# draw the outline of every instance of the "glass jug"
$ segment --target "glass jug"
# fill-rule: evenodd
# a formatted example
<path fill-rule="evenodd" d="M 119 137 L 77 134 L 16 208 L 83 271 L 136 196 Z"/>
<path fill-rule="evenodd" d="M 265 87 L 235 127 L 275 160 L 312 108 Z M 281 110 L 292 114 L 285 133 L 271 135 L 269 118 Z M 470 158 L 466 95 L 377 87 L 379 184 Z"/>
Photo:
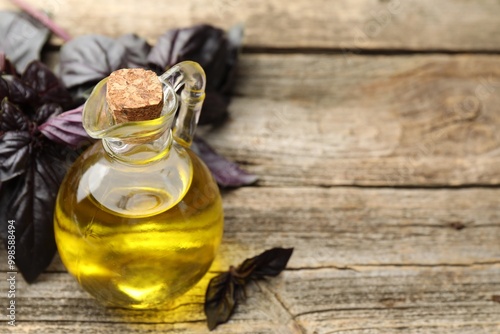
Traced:
<path fill-rule="evenodd" d="M 205 77 L 203 69 L 195 62 L 181 62 L 159 77 L 163 92 L 163 108 L 159 117 L 151 120 L 118 123 L 109 110 L 106 94 L 107 77 L 96 85 L 83 110 L 83 126 L 91 137 L 101 139 L 82 154 L 69 170 L 61 186 L 56 203 L 54 223 L 56 242 L 62 262 L 84 289 L 105 305 L 129 308 L 156 308 L 168 303 L 185 292 L 199 281 L 208 270 L 216 254 L 223 232 L 223 210 L 219 189 L 207 167 L 189 148 L 191 144 L 204 97 Z M 175 93 L 184 85 L 180 97 Z"/>

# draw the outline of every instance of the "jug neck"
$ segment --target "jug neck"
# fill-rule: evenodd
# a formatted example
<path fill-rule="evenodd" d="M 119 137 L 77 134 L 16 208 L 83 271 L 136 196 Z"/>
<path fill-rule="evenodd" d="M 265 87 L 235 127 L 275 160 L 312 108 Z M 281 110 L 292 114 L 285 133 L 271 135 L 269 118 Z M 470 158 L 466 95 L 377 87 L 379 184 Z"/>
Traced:
<path fill-rule="evenodd" d="M 108 104 L 108 82 L 109 76 L 98 83 L 84 106 L 82 122 L 87 133 L 93 138 L 102 139 L 103 145 L 107 153 L 118 160 L 135 164 L 144 164 L 156 161 L 168 155 L 171 146 L 174 141 L 185 147 L 189 147 L 192 141 L 205 95 L 205 75 L 203 70 L 197 63 L 186 61 L 173 66 L 161 76 L 157 77 L 161 85 L 159 95 L 163 96 L 161 104 L 153 104 L 161 109 L 158 116 L 152 119 L 137 117 L 128 118 L 131 109 L 133 114 L 144 109 L 142 104 L 135 108 L 123 106 L 130 101 L 141 100 L 144 91 L 130 90 L 125 89 L 125 93 L 121 94 L 118 99 L 111 99 L 112 104 Z M 115 87 L 114 96 L 118 96 L 116 92 L 122 92 L 122 87 L 132 86 L 141 80 L 129 82 L 116 80 L 110 82 L 110 87 Z M 116 117 L 116 108 L 123 108 L 120 117 Z M 133 70 L 120 76 L 121 80 Z M 176 93 L 182 88 L 180 96 Z"/>
<path fill-rule="evenodd" d="M 113 138 L 103 138 L 102 143 L 104 149 L 111 158 L 120 162 L 131 165 L 144 165 L 149 164 L 168 158 L 173 142 L 172 132 L 169 128 L 161 133 L 144 137 L 125 139 L 124 140 Z"/>

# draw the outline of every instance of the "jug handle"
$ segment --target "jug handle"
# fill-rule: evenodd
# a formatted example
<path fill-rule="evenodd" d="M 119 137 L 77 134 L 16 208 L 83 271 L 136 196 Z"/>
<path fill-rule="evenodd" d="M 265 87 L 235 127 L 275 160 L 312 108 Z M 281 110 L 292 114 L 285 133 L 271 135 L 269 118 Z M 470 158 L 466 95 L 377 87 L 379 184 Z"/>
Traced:
<path fill-rule="evenodd" d="M 180 105 L 176 121 L 173 130 L 173 136 L 176 141 L 182 145 L 188 147 L 191 145 L 198 121 L 205 95 L 206 76 L 204 70 L 198 63 L 191 61 L 184 61 L 175 65 L 159 77 L 161 81 L 172 86 L 174 91 L 178 91 L 184 84 L 184 88 L 180 95 Z"/>

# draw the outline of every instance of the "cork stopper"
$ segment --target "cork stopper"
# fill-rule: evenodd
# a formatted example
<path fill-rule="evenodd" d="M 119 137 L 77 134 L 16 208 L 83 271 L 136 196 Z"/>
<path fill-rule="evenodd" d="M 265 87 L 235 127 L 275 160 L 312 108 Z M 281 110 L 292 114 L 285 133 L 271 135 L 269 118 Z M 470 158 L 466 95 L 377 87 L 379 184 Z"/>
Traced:
<path fill-rule="evenodd" d="M 118 123 L 149 120 L 157 118 L 160 116 L 163 106 L 163 95 L 162 86 L 156 74 L 149 70 L 139 69 L 123 69 L 115 71 L 109 77 L 107 83 L 106 99 L 111 112 Z"/>

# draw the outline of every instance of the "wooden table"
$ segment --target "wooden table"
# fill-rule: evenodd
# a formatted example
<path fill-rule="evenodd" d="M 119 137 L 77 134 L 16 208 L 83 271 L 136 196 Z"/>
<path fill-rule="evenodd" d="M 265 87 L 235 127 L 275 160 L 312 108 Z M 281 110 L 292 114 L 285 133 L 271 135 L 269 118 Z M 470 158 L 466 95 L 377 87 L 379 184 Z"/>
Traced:
<path fill-rule="evenodd" d="M 209 275 L 169 311 L 131 311 L 103 308 L 82 291 L 57 259 L 33 286 L 18 281 L 18 326 L 13 329 L 1 323 L 0 333 L 206 333 L 207 329 L 202 308 L 206 283 L 216 273 L 274 246 L 296 247 L 288 269 L 275 279 L 249 286 L 247 302 L 240 305 L 230 322 L 217 328 L 217 333 L 500 333 L 500 120 L 500 2 L 496 0 L 340 0 L 256 0 L 248 2 L 241 0 L 121 1 L 30 0 L 34 4 L 52 11 L 56 21 L 72 34 L 99 33 L 115 36 L 132 31 L 153 40 L 167 29 L 206 21 L 226 29 L 238 21 L 246 24 L 246 37 L 229 121 L 221 128 L 206 131 L 206 139 L 222 154 L 245 165 L 246 169 L 260 176 L 258 185 L 224 192 L 225 233 L 219 256 Z M 0 8 L 13 8 L 7 0 L 0 0 Z M 5 306 L 6 292 L 0 298 Z"/>

